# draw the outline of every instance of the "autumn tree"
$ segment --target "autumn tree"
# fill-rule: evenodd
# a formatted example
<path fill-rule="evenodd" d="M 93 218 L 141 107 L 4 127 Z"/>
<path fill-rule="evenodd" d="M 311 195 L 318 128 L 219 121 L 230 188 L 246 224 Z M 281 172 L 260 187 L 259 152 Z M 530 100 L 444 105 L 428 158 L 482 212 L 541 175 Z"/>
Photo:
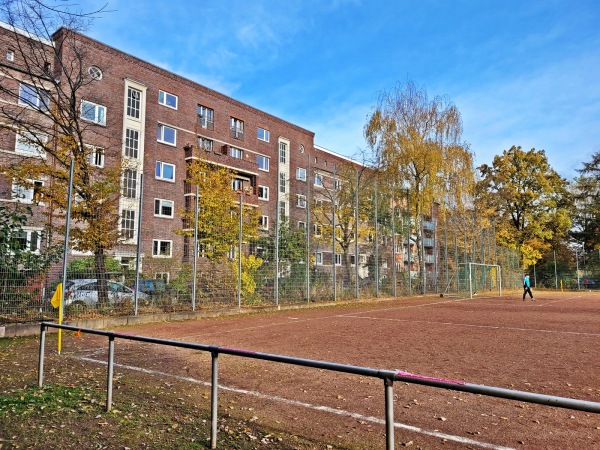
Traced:
<path fill-rule="evenodd" d="M 578 170 L 580 176 L 575 179 L 572 184 L 572 192 L 574 199 L 575 212 L 573 216 L 573 229 L 571 234 L 574 240 L 583 244 L 586 249 L 600 249 L 600 150 L 592 156 L 591 161 L 583 163 L 583 168 Z"/>
<path fill-rule="evenodd" d="M 364 129 L 364 133 L 368 143 L 376 152 L 377 160 L 376 165 L 382 172 L 387 181 L 387 185 L 396 189 L 408 190 L 408 203 L 415 228 L 414 238 L 417 245 L 421 272 L 424 268 L 419 223 L 423 220 L 423 216 L 428 213 L 434 201 L 454 204 L 464 202 L 465 193 L 471 191 L 474 178 L 473 157 L 466 143 L 462 141 L 462 120 L 458 108 L 445 97 L 437 96 L 430 100 L 425 88 L 420 88 L 413 82 L 409 82 L 404 85 L 399 84 L 394 89 L 380 94 L 379 100 Z"/>
<path fill-rule="evenodd" d="M 96 275 L 99 285 L 99 302 L 107 303 L 105 256 L 121 240 L 118 232 L 121 162 L 121 139 L 104 133 L 107 118 L 103 107 L 82 100 L 96 79 L 95 73 L 88 71 L 88 56 L 79 44 L 74 31 L 83 29 L 98 11 L 82 12 L 69 9 L 69 5 L 35 0 L 16 0 L 0 2 L 1 18 L 13 28 L 2 30 L 3 38 L 10 39 L 14 53 L 13 61 L 5 64 L 1 74 L 0 94 L 4 100 L 0 109 L 0 132 L 17 138 L 17 146 L 27 151 L 4 161 L 0 170 L 23 189 L 36 188 L 36 202 L 43 199 L 53 226 L 64 233 L 64 215 L 67 204 L 67 190 L 71 161 L 74 165 L 71 241 L 70 246 L 78 251 L 94 253 Z"/>
<path fill-rule="evenodd" d="M 521 251 L 523 265 L 530 265 L 541 259 L 544 252 L 551 248 L 553 243 L 565 238 L 571 225 L 570 210 L 571 199 L 567 191 L 567 183 L 550 165 L 544 151 L 532 149 L 526 152 L 519 147 L 514 146 L 495 157 L 491 166 L 485 164 L 480 167 L 481 179 L 478 183 L 478 204 L 483 211 L 487 210 L 495 219 L 497 239 L 498 243 Z"/>

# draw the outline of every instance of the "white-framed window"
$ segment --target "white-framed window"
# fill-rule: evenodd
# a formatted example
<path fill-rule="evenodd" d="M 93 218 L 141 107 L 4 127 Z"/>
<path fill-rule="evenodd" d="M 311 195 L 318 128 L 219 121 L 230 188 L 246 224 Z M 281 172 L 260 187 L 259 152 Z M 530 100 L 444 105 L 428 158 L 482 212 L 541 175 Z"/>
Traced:
<path fill-rule="evenodd" d="M 123 173 L 123 196 L 127 198 L 136 198 L 137 192 L 137 170 L 125 169 Z"/>
<path fill-rule="evenodd" d="M 366 264 L 367 260 L 367 256 L 364 254 L 360 254 L 359 257 L 359 263 L 362 264 Z"/>
<path fill-rule="evenodd" d="M 306 181 L 307 177 L 307 172 L 305 168 L 297 167 L 296 170 L 296 179 L 302 181 Z"/>
<path fill-rule="evenodd" d="M 261 200 L 269 200 L 269 187 L 259 185 L 258 188 L 258 199 Z"/>
<path fill-rule="evenodd" d="M 19 92 L 19 104 L 29 106 L 38 109 L 42 109 L 47 110 L 49 106 L 50 100 L 50 96 L 48 92 L 43 89 L 24 83 L 20 83 Z"/>
<path fill-rule="evenodd" d="M 267 130 L 259 127 L 257 130 L 257 139 L 260 140 L 267 142 L 271 141 L 270 140 L 270 132 Z"/>
<path fill-rule="evenodd" d="M 279 218 L 281 222 L 285 221 L 287 217 L 287 202 L 285 201 L 280 201 L 279 204 Z"/>
<path fill-rule="evenodd" d="M 12 188 L 12 198 L 22 203 L 33 204 L 41 204 L 43 195 L 42 194 L 42 190 L 45 182 L 38 180 L 31 180 L 31 187 L 27 188 L 18 184 L 19 183 L 13 183 Z"/>
<path fill-rule="evenodd" d="M 243 150 L 235 147 L 229 147 L 229 156 L 230 156 L 237 159 L 243 159 Z"/>
<path fill-rule="evenodd" d="M 335 256 L 335 265 L 337 266 L 341 266 L 342 264 L 342 254 L 336 253 Z"/>
<path fill-rule="evenodd" d="M 14 60 L 14 51 L 12 50 L 7 50 L 6 53 L 6 60 L 13 62 Z"/>
<path fill-rule="evenodd" d="M 20 133 L 22 134 L 16 133 L 15 153 L 22 155 L 45 158 L 46 154 L 43 148 L 38 142 L 47 143 L 47 136 L 43 135 L 36 135 L 32 133 L 26 132 Z"/>
<path fill-rule="evenodd" d="M 98 67 L 93 65 L 89 67 L 88 68 L 88 73 L 92 79 L 93 79 L 97 81 L 101 80 L 103 75 L 102 70 Z"/>
<path fill-rule="evenodd" d="M 303 229 L 304 231 L 307 227 L 307 226 L 306 222 L 302 221 L 298 221 L 298 229 Z"/>
<path fill-rule="evenodd" d="M 208 152 L 212 152 L 213 150 L 213 140 L 199 136 L 198 139 L 198 148 L 204 150 Z"/>
<path fill-rule="evenodd" d="M 170 279 L 170 273 L 168 272 L 156 272 L 155 275 L 155 279 L 157 280 L 161 280 L 168 284 Z"/>
<path fill-rule="evenodd" d="M 236 139 L 243 140 L 244 138 L 244 123 L 242 120 L 232 117 L 230 117 L 230 136 Z"/>
<path fill-rule="evenodd" d="M 283 164 L 285 164 L 287 160 L 287 158 L 288 148 L 287 143 L 283 142 L 279 142 L 279 162 Z"/>
<path fill-rule="evenodd" d="M 313 224 L 313 232 L 314 236 L 318 236 L 316 237 L 322 236 L 322 225 L 320 224 Z"/>
<path fill-rule="evenodd" d="M 159 104 L 175 109 L 177 109 L 178 103 L 178 98 L 176 95 L 165 92 L 166 91 L 159 90 L 158 99 Z"/>
<path fill-rule="evenodd" d="M 318 265 L 323 265 L 323 253 L 321 252 L 316 252 L 315 255 L 315 264 Z"/>
<path fill-rule="evenodd" d="M 160 217 L 173 218 L 174 216 L 174 202 L 170 200 L 160 199 L 154 199 L 154 216 Z"/>
<path fill-rule="evenodd" d="M 297 207 L 302 208 L 306 208 L 306 196 L 304 195 L 298 194 L 297 197 Z"/>
<path fill-rule="evenodd" d="M 152 256 L 157 257 L 170 258 L 172 255 L 172 240 L 153 240 L 153 245 Z"/>
<path fill-rule="evenodd" d="M 128 86 L 127 99 L 127 116 L 133 118 L 140 119 L 141 103 L 142 91 L 138 90 Z"/>
<path fill-rule="evenodd" d="M 268 172 L 270 169 L 270 158 L 262 155 L 257 155 L 257 161 L 258 169 L 264 171 Z"/>
<path fill-rule="evenodd" d="M 176 129 L 172 127 L 159 123 L 157 127 L 157 141 L 163 143 L 175 146 L 176 144 Z"/>
<path fill-rule="evenodd" d="M 234 178 L 233 180 L 232 178 L 232 190 L 237 191 L 242 191 L 243 189 L 243 184 L 244 180 L 238 178 Z"/>
<path fill-rule="evenodd" d="M 105 161 L 105 153 L 103 148 L 93 147 L 94 146 L 89 146 L 90 152 L 89 159 L 90 157 L 90 164 L 93 166 L 100 167 L 100 168 L 104 167 Z"/>
<path fill-rule="evenodd" d="M 133 210 L 123 209 L 121 213 L 121 234 L 122 238 L 127 239 L 133 239 L 135 236 L 135 211 Z"/>
<path fill-rule="evenodd" d="M 263 230 L 268 230 L 269 222 L 269 217 L 266 215 L 262 215 L 259 219 L 259 227 Z"/>
<path fill-rule="evenodd" d="M 140 131 L 128 128 L 126 129 L 125 144 L 125 156 L 136 159 L 138 158 L 139 144 L 139 132 Z"/>
<path fill-rule="evenodd" d="M 214 129 L 214 110 L 202 105 L 198 105 L 197 108 L 198 123 L 204 128 L 212 130 Z"/>
<path fill-rule="evenodd" d="M 279 177 L 279 192 L 281 193 L 285 193 L 286 191 L 286 174 L 282 172 Z"/>
<path fill-rule="evenodd" d="M 321 198 L 315 198 L 315 207 L 320 208 L 324 206 L 326 202 L 326 200 Z"/>
<path fill-rule="evenodd" d="M 11 247 L 15 250 L 27 251 L 32 253 L 39 254 L 41 243 L 42 229 L 33 229 L 26 228 L 12 234 L 11 239 Z"/>
<path fill-rule="evenodd" d="M 101 125 L 106 125 L 106 107 L 86 100 L 81 100 L 81 119 L 92 122 Z"/>
<path fill-rule="evenodd" d="M 339 190 L 341 187 L 341 180 L 337 179 L 334 179 L 334 190 Z"/>
<path fill-rule="evenodd" d="M 175 165 L 159 161 L 157 161 L 156 166 L 155 175 L 156 179 L 157 179 L 175 182 Z"/>
<path fill-rule="evenodd" d="M 323 178 L 321 174 L 315 174 L 314 179 L 314 186 L 319 187 L 323 187 Z"/>

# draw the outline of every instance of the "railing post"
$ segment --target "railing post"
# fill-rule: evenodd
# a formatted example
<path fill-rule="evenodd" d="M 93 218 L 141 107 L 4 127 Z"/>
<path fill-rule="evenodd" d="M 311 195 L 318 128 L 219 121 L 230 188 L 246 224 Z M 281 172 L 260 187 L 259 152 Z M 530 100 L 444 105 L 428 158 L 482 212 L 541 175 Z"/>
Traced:
<path fill-rule="evenodd" d="M 385 403 L 386 425 L 386 450 L 394 450 L 394 414 L 393 391 L 393 379 L 389 378 L 384 378 L 385 392 Z"/>
<path fill-rule="evenodd" d="M 112 405 L 113 376 L 114 366 L 114 335 L 110 334 L 109 337 L 108 365 L 107 384 L 107 391 L 106 410 L 107 412 L 111 411 Z"/>
<path fill-rule="evenodd" d="M 218 387 L 218 351 L 211 351 L 212 361 L 211 388 L 211 449 L 216 449 L 217 445 L 217 423 Z"/>
<path fill-rule="evenodd" d="M 38 386 L 41 387 L 43 386 L 43 382 L 44 360 L 45 342 L 46 332 L 46 325 L 43 323 L 41 323 L 41 327 L 40 346 L 39 352 L 38 375 Z"/>

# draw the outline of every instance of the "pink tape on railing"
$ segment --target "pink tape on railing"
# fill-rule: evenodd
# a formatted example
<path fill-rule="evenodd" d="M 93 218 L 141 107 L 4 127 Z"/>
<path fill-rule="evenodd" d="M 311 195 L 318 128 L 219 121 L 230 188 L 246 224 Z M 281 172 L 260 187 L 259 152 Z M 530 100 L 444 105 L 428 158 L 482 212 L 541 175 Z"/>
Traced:
<path fill-rule="evenodd" d="M 242 349 L 227 347 L 219 347 L 219 350 L 232 351 L 248 354 L 255 354 L 258 353 L 254 351 L 250 351 Z"/>
<path fill-rule="evenodd" d="M 424 376 L 407 372 L 402 371 L 398 371 L 396 374 L 400 376 L 410 377 L 410 378 L 426 380 L 432 381 L 436 381 L 455 384 L 461 385 L 465 385 L 467 383 L 461 381 L 445 379 L 433 377 Z"/>

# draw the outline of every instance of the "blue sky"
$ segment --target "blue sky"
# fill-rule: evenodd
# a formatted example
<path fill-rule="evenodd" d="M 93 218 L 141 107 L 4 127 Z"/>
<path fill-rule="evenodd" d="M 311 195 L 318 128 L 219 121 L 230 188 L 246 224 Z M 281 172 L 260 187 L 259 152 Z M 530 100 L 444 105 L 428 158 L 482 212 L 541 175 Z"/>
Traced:
<path fill-rule="evenodd" d="M 87 32 L 91 37 L 179 74 L 267 112 L 315 132 L 315 144 L 350 157 L 366 147 L 362 129 L 380 93 L 410 79 L 427 89 L 429 96 L 447 95 L 461 111 L 464 127 L 463 139 L 470 143 L 477 165 L 492 162 L 493 156 L 514 145 L 545 150 L 553 168 L 569 180 L 600 146 L 600 3 L 595 0 L 536 0 L 524 1 L 464 0 L 253 0 L 169 0 L 88 0 L 81 4 L 84 8 L 107 3 L 106 11 L 98 16 Z"/>

